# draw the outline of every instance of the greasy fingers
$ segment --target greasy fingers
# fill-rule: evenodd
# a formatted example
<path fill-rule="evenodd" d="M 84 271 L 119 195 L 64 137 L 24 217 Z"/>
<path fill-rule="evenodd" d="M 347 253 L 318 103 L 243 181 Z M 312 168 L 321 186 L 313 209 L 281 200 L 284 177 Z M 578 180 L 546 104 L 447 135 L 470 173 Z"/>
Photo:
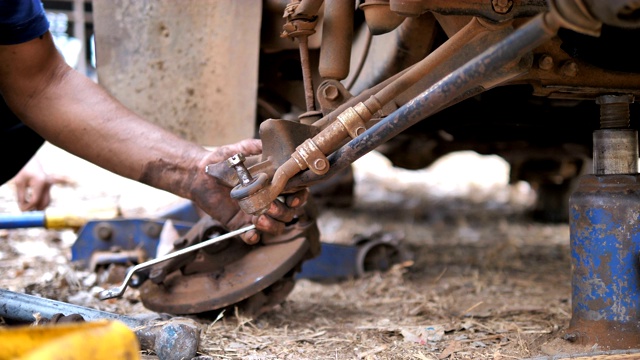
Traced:
<path fill-rule="evenodd" d="M 247 231 L 247 232 L 240 235 L 240 237 L 243 241 L 244 242 L 249 245 L 253 245 L 258 243 L 260 239 L 260 236 L 257 231 L 253 230 L 249 231 Z"/>
<path fill-rule="evenodd" d="M 254 223 L 257 229 L 263 232 L 273 235 L 277 235 L 281 234 L 284 230 L 286 226 L 284 222 L 278 221 L 271 217 L 265 214 L 254 217 Z"/>
<path fill-rule="evenodd" d="M 300 207 L 306 203 L 309 195 L 309 190 L 305 188 L 305 189 L 299 191 L 293 194 L 285 196 L 287 206 L 294 208 Z"/>
<path fill-rule="evenodd" d="M 258 216 L 254 216 L 252 220 L 258 230 L 265 233 L 273 235 L 278 235 L 283 233 L 287 223 L 290 223 L 294 218 L 297 212 L 297 208 L 305 204 L 309 195 L 309 191 L 305 189 L 295 193 L 285 196 L 285 203 L 278 200 L 273 201 L 268 209 L 265 213 Z"/>
<path fill-rule="evenodd" d="M 292 221 L 296 213 L 295 209 L 288 206 L 284 203 L 278 200 L 274 200 L 270 205 L 268 209 L 265 214 L 274 219 L 281 222 L 287 223 Z"/>
<path fill-rule="evenodd" d="M 254 216 L 250 217 L 250 222 L 256 226 L 256 230 L 252 230 L 240 235 L 240 237 L 246 244 L 251 245 L 257 244 L 261 240 L 262 234 L 279 235 L 284 232 L 287 224 L 293 221 L 294 218 L 299 210 L 298 208 L 306 203 L 309 195 L 309 191 L 305 189 L 293 194 L 285 195 L 284 201 L 276 200 L 272 202 L 266 212 L 258 216 Z M 229 219 L 225 221 L 226 226 L 231 229 L 236 229 L 246 225 L 249 219 L 247 218 L 249 215 L 240 210 Z"/>
<path fill-rule="evenodd" d="M 257 139 L 246 139 L 232 145 L 233 148 L 235 146 L 234 153 L 242 153 L 245 155 L 257 155 L 261 154 L 262 150 L 262 144 L 261 140 Z"/>
<path fill-rule="evenodd" d="M 274 219 L 286 223 L 291 222 L 296 214 L 296 208 L 297 208 L 305 204 L 309 196 L 309 192 L 306 188 L 293 194 L 287 195 L 286 194 L 284 203 L 278 200 L 273 201 L 265 214 Z"/>
<path fill-rule="evenodd" d="M 216 158 L 214 162 L 218 162 L 223 161 L 236 154 L 241 153 L 246 156 L 257 155 L 261 153 L 262 149 L 262 142 L 258 139 L 246 139 L 236 143 L 219 147 L 211 153 Z"/>

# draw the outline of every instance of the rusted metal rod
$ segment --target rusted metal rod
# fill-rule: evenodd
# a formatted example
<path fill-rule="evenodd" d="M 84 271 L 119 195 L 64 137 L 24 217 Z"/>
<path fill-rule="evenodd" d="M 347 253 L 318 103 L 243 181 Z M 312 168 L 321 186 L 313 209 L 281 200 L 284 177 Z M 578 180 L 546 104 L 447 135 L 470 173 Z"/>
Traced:
<path fill-rule="evenodd" d="M 408 72 L 402 76 L 396 81 L 379 91 L 375 96 L 381 104 L 385 104 L 391 101 L 398 95 L 412 86 L 424 76 L 437 66 L 449 59 L 451 54 L 459 51 L 462 47 L 466 46 L 469 40 L 476 37 L 480 33 L 485 33 L 489 31 L 484 24 L 474 17 L 473 20 L 456 34 L 447 42 L 448 46 L 442 46 L 432 52 L 425 60 L 420 62 Z"/>
<path fill-rule="evenodd" d="M 385 86 L 379 87 L 378 91 L 370 96 L 360 103 L 342 110 L 334 119 L 349 118 L 356 112 L 365 125 L 371 119 L 373 114 L 380 110 L 383 105 L 391 101 L 397 96 L 416 83 L 448 59 L 452 53 L 459 53 L 464 46 L 474 39 L 498 29 L 503 29 L 505 25 L 495 27 L 484 23 L 477 19 L 474 19 L 442 46 L 437 49 L 425 59 L 409 69 L 390 82 L 386 82 Z M 320 133 L 310 140 L 311 144 L 323 154 L 330 154 L 343 144 L 348 136 L 354 137 L 340 121 L 335 120 L 326 125 Z M 293 153 L 291 158 L 277 169 L 271 183 L 269 191 L 273 199 L 284 190 L 289 180 L 307 166 L 295 159 L 297 153 Z M 326 124 L 320 120 L 320 128 Z M 318 169 L 310 169 L 316 173 L 319 173 Z M 448 101 L 455 100 L 452 96 Z"/>
<path fill-rule="evenodd" d="M 315 111 L 315 101 L 312 77 L 309 56 L 308 41 L 308 37 L 305 35 L 301 36 L 298 36 L 297 39 L 299 46 L 300 59 L 302 70 L 306 108 L 307 111 Z"/>
<path fill-rule="evenodd" d="M 67 316 L 78 315 L 84 320 L 89 321 L 106 320 L 122 322 L 135 333 L 142 350 L 154 350 L 160 360 L 167 360 L 190 359 L 194 357 L 197 351 L 200 338 L 200 331 L 195 321 L 184 318 L 173 318 L 163 321 L 158 321 L 159 316 L 147 314 L 143 317 L 123 315 L 44 298 L 0 289 L 0 317 L 23 323 L 34 323 L 34 314 L 38 314 L 47 319 L 52 319 L 59 314 Z M 172 339 L 180 338 L 181 347 L 177 350 Z"/>
<path fill-rule="evenodd" d="M 343 111 L 359 102 L 365 101 L 372 97 L 378 100 L 380 104 L 384 105 L 393 100 L 399 95 L 406 91 L 436 69 L 440 65 L 450 60 L 452 56 L 460 53 L 463 48 L 469 47 L 474 40 L 479 38 L 483 38 L 486 34 L 505 26 L 493 27 L 488 26 L 486 22 L 481 22 L 478 18 L 473 18 L 470 22 L 452 37 L 422 60 L 414 65 L 391 78 L 349 100 L 347 104 L 340 106 L 337 110 L 317 121 L 314 125 L 324 128 L 334 121 Z"/>
<path fill-rule="evenodd" d="M 59 313 L 67 315 L 72 314 L 78 314 L 88 321 L 101 319 L 116 320 L 124 322 L 131 330 L 143 325 L 145 321 L 128 316 L 112 313 L 76 305 L 48 299 L 25 294 L 12 292 L 4 289 L 0 289 L 0 317 L 29 323 L 35 321 L 34 314 L 37 313 L 46 318 L 50 318 Z"/>
<path fill-rule="evenodd" d="M 304 92 L 307 112 L 311 112 L 315 111 L 315 99 L 314 95 L 308 44 L 308 36 L 315 34 L 315 27 L 318 16 L 316 16 L 324 0 L 291 0 L 284 10 L 284 17 L 288 19 L 283 28 L 283 32 L 280 37 L 289 37 L 298 41 L 300 61 L 302 71 Z"/>
<path fill-rule="evenodd" d="M 559 26 L 557 19 L 552 13 L 545 13 L 535 17 L 512 34 L 497 44 L 493 46 L 460 68 L 453 72 L 406 104 L 339 149 L 329 157 L 331 168 L 325 175 L 319 176 L 309 171 L 305 171 L 289 181 L 286 189 L 291 189 L 306 185 L 331 176 L 347 167 L 353 162 L 376 148 L 416 123 L 434 114 L 453 99 L 460 97 L 481 83 L 488 73 L 496 71 L 515 59 L 519 58 L 539 45 L 548 40 L 557 33 Z"/>

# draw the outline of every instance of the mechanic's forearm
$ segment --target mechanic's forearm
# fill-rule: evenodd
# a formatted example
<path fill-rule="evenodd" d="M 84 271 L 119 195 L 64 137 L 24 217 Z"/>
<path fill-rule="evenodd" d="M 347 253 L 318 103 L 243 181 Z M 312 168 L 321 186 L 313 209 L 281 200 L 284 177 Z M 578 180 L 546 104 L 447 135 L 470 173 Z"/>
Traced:
<path fill-rule="evenodd" d="M 45 70 L 36 71 L 21 67 L 16 68 L 3 80 L 2 93 L 14 112 L 29 126 L 53 144 L 102 167 L 125 177 L 140 181 L 157 188 L 166 190 L 180 196 L 189 197 L 191 180 L 206 152 L 202 147 L 184 140 L 161 128 L 142 119 L 124 107 L 99 86 L 84 76 L 68 67 L 60 55 L 54 50 L 55 54 L 51 53 L 51 43 L 37 43 L 45 46 L 45 54 L 53 61 L 34 64 Z M 23 71 L 23 77 L 18 76 Z"/>
<path fill-rule="evenodd" d="M 61 127 L 44 126 L 32 121 L 34 128 L 53 143 L 89 161 L 118 174 L 173 193 L 185 197 L 189 195 L 189 182 L 197 168 L 197 162 L 205 156 L 205 151 L 201 147 L 183 140 L 163 129 L 143 120 L 122 106 L 96 85 L 73 70 L 59 85 L 54 91 L 60 94 L 72 94 L 53 101 L 42 101 L 35 109 L 42 107 L 36 114 L 40 114 L 47 109 L 55 109 L 50 117 L 53 121 L 47 124 L 59 124 Z"/>
<path fill-rule="evenodd" d="M 50 120 L 43 124 L 40 120 L 27 123 L 52 143 L 115 173 L 182 196 L 188 196 L 188 181 L 196 170 L 197 162 L 205 156 L 205 150 L 197 145 L 184 141 L 171 133 L 142 119 L 124 107 L 110 96 L 100 87 L 75 71 L 71 71 L 53 88 L 46 90 L 52 94 L 43 94 L 42 100 L 33 103 L 29 110 L 34 114 L 26 117 L 37 116 L 47 113 Z"/>

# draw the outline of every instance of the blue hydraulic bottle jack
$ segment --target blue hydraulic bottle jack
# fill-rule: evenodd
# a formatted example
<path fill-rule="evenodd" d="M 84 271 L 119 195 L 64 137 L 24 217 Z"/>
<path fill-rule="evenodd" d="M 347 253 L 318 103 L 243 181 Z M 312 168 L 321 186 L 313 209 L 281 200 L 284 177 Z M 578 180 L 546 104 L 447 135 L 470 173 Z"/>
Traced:
<path fill-rule="evenodd" d="M 579 345 L 597 346 L 604 349 L 628 349 L 640 347 L 640 239 L 640 177 L 638 173 L 638 131 L 630 128 L 629 106 L 633 101 L 633 95 L 605 95 L 597 98 L 597 102 L 600 106 L 601 128 L 593 133 L 593 175 L 582 176 L 569 201 L 570 213 L 570 241 L 572 260 L 572 320 L 564 338 Z"/>

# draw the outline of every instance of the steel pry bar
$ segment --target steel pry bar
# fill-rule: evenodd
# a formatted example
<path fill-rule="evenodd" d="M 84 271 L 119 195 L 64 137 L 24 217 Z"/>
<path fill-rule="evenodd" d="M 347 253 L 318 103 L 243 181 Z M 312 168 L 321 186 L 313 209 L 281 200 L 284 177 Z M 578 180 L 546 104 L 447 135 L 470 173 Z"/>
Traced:
<path fill-rule="evenodd" d="M 131 268 L 128 272 L 123 282 L 120 286 L 101 291 L 98 295 L 98 299 L 103 300 L 119 297 L 124 293 L 134 273 L 138 271 L 173 258 L 208 246 L 221 241 L 228 239 L 256 228 L 255 224 L 230 232 L 208 240 L 177 251 L 158 258 L 141 263 Z"/>

